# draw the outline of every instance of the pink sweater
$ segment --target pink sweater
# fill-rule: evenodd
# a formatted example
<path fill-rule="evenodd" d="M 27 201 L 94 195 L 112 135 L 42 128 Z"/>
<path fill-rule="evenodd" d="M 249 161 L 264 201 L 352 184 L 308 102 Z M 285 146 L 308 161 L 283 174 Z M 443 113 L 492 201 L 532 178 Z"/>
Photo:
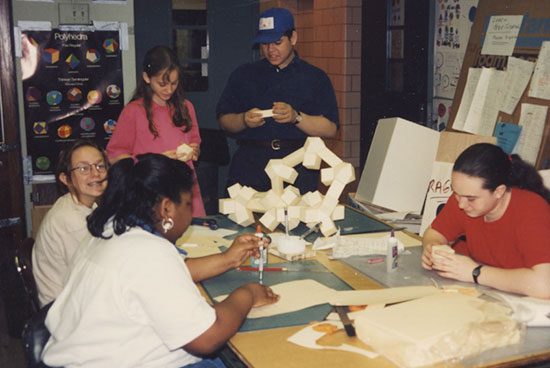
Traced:
<path fill-rule="evenodd" d="M 134 156 L 144 153 L 161 153 L 171 150 L 175 150 L 181 143 L 195 143 L 200 144 L 201 140 L 195 110 L 191 102 L 187 100 L 184 101 L 191 119 L 191 128 L 188 132 L 184 132 L 182 127 L 177 127 L 173 124 L 171 111 L 168 106 L 162 106 L 152 102 L 153 120 L 159 135 L 156 139 L 149 129 L 145 111 L 142 104 L 142 98 L 131 102 L 124 108 L 120 115 L 111 138 L 107 146 L 107 154 L 111 160 L 123 154 Z M 192 160 L 186 163 L 193 169 L 194 183 L 192 190 L 193 198 L 193 217 L 200 217 L 205 216 L 205 210 Z"/>

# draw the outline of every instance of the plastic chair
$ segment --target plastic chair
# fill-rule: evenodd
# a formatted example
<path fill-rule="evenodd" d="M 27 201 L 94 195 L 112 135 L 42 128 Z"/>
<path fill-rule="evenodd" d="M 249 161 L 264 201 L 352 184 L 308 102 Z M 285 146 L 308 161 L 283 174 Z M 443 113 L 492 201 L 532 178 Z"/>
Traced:
<path fill-rule="evenodd" d="M 30 368 L 47 368 L 47 366 L 42 362 L 41 357 L 43 349 L 49 338 L 50 334 L 45 325 L 45 319 L 48 311 L 53 303 L 53 301 L 42 308 L 36 313 L 31 318 L 25 325 L 23 328 L 22 337 L 24 352 L 27 362 L 27 366 Z"/>

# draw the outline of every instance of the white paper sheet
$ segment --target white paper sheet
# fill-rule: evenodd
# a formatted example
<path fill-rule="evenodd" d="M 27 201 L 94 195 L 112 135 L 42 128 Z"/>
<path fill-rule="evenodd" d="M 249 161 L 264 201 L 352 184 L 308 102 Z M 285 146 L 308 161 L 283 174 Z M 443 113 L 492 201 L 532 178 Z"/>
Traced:
<path fill-rule="evenodd" d="M 523 15 L 512 15 L 508 16 L 502 15 L 491 16 L 483 44 L 481 54 L 486 55 L 503 55 L 508 56 L 512 55 L 523 19 Z"/>
<path fill-rule="evenodd" d="M 548 106 L 544 106 L 524 103 L 521 106 L 521 111 L 519 124 L 522 128 L 519 139 L 514 150 L 514 152 L 520 155 L 522 159 L 534 165 L 536 162 L 537 156 L 540 149 L 546 121 Z"/>
<path fill-rule="evenodd" d="M 549 100 L 550 98 L 550 41 L 544 41 L 541 46 L 531 82 L 529 92 L 529 97 L 533 97 L 538 98 Z"/>
<path fill-rule="evenodd" d="M 499 97 L 500 103 L 500 110 L 508 114 L 512 115 L 520 99 L 528 84 L 534 69 L 535 63 L 525 60 L 509 56 L 505 77 L 503 84 L 506 87 L 501 89 L 502 93 L 501 97 Z"/>
<path fill-rule="evenodd" d="M 498 98 L 504 78 L 505 72 L 497 70 L 493 68 L 482 68 L 481 74 L 473 97 L 471 105 L 466 118 L 463 130 L 472 133 L 487 136 L 492 136 L 495 127 L 499 109 L 499 102 Z"/>
<path fill-rule="evenodd" d="M 279 301 L 274 304 L 264 306 L 251 309 L 248 318 L 256 318 L 267 317 L 279 314 L 287 313 L 326 303 L 331 297 L 335 290 L 327 287 L 317 281 L 308 279 L 282 283 L 271 286 L 272 290 L 281 297 Z M 225 299 L 228 295 L 225 295 L 214 298 L 218 302 Z"/>
<path fill-rule="evenodd" d="M 481 75 L 481 68 L 471 68 L 470 66 L 468 73 L 467 80 L 463 92 L 460 105 L 456 115 L 453 123 L 452 128 L 456 130 L 463 130 L 467 115 L 468 115 L 474 94 Z"/>

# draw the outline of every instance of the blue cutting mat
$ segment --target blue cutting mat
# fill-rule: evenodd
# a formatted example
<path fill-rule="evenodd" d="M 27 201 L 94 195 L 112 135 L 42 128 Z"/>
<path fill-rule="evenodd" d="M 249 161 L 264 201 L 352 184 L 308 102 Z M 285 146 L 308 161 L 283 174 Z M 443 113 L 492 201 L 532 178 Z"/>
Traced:
<path fill-rule="evenodd" d="M 314 260 L 308 260 L 304 261 L 272 264 L 272 266 L 285 267 L 297 271 L 268 272 L 264 272 L 264 284 L 269 286 L 285 282 L 304 279 L 312 279 L 317 281 L 328 287 L 337 290 L 349 290 L 352 288 L 345 283 L 318 262 Z M 282 314 L 270 317 L 251 319 L 246 319 L 239 331 L 249 331 L 282 327 L 306 324 L 312 321 L 322 321 L 330 312 L 332 307 L 328 304 L 322 304 L 294 312 Z M 258 282 L 258 272 L 232 270 L 223 274 L 200 283 L 212 299 L 218 296 L 228 294 L 240 286 L 250 282 Z M 307 297 L 307 290 L 304 290 L 304 297 Z"/>

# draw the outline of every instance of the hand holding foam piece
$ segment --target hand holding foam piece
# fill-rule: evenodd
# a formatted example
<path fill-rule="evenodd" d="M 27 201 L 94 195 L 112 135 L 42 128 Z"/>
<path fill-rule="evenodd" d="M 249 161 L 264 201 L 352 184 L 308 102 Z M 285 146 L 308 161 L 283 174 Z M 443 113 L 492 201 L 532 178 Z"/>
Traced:
<path fill-rule="evenodd" d="M 432 245 L 432 250 L 431 248 L 432 253 L 432 257 L 433 259 L 437 259 L 442 258 L 442 257 L 436 254 L 436 251 L 441 251 L 453 254 L 455 253 L 454 249 L 449 246 L 449 245 L 444 244 L 442 245 Z"/>
<path fill-rule="evenodd" d="M 177 147 L 176 152 L 177 159 L 183 161 L 188 161 L 192 159 L 193 153 L 193 148 L 189 145 L 185 143 L 183 143 Z"/>
<path fill-rule="evenodd" d="M 255 111 L 255 113 L 259 113 L 261 114 L 263 118 L 272 117 L 273 117 L 274 114 L 272 109 L 265 109 L 267 110 L 263 110 Z"/>

